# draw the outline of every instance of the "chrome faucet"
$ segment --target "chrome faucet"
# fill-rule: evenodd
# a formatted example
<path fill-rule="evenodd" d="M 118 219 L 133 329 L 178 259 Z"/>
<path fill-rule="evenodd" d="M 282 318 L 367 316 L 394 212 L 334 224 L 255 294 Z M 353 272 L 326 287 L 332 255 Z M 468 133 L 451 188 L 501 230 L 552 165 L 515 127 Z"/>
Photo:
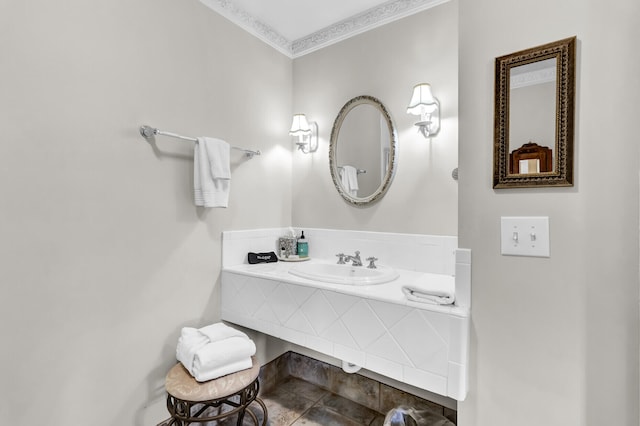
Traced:
<path fill-rule="evenodd" d="M 368 261 L 369 261 L 369 266 L 368 264 L 367 268 L 371 269 L 375 269 L 378 267 L 375 265 L 375 261 L 376 261 L 379 259 L 375 257 L 370 257 L 365 259 Z"/>
<path fill-rule="evenodd" d="M 355 256 L 346 255 L 343 259 L 347 262 L 351 261 L 352 262 L 352 266 L 361 266 L 363 265 L 360 257 L 360 251 L 355 251 Z"/>

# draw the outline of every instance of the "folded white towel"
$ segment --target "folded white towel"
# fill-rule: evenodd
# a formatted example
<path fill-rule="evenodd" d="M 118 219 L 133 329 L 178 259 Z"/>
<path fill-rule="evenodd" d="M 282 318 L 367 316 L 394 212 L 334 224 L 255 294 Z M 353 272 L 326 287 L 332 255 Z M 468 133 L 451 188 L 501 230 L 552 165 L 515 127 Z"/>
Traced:
<path fill-rule="evenodd" d="M 214 342 L 232 337 L 242 337 L 246 339 L 249 339 L 247 335 L 243 332 L 239 330 L 233 328 L 221 322 L 219 322 L 201 328 L 197 330 L 200 334 L 207 337 L 210 342 Z"/>
<path fill-rule="evenodd" d="M 359 189 L 357 174 L 357 170 L 354 166 L 346 165 L 341 168 L 340 174 L 342 186 L 347 193 L 352 196 L 356 196 Z"/>
<path fill-rule="evenodd" d="M 193 361 L 193 370 L 192 375 L 199 381 L 204 381 L 213 379 L 215 375 L 227 371 L 222 375 L 231 373 L 240 370 L 230 371 L 231 367 L 235 368 L 239 365 L 246 365 L 245 361 L 249 358 L 249 365 L 240 369 L 251 368 L 251 356 L 255 355 L 256 347 L 252 340 L 242 337 L 235 336 L 207 344 L 196 352 Z"/>
<path fill-rule="evenodd" d="M 200 372 L 194 377 L 198 382 L 203 382 L 221 377 L 230 374 L 247 369 L 252 368 L 252 360 L 250 357 L 245 359 L 224 365 L 220 367 L 211 369 L 206 371 Z"/>
<path fill-rule="evenodd" d="M 182 363 L 192 376 L 201 378 L 224 372 L 230 374 L 228 366 L 231 365 L 233 369 L 247 364 L 246 360 L 255 354 L 256 348 L 254 343 L 246 334 L 223 323 L 219 322 L 198 329 L 190 327 L 183 327 L 178 342 L 176 353 L 177 360 Z M 249 366 L 240 368 L 236 371 L 251 367 L 251 362 Z M 212 380 L 208 378 L 200 381 Z"/>
<path fill-rule="evenodd" d="M 213 207 L 227 207 L 229 197 L 231 173 L 230 172 L 230 146 L 227 142 L 213 138 L 199 137 L 195 143 L 194 154 L 194 200 L 196 206 Z"/>
<path fill-rule="evenodd" d="M 425 303 L 438 304 L 440 305 L 453 304 L 455 300 L 455 278 L 448 276 L 441 276 L 433 274 L 425 275 L 422 281 L 415 282 L 409 285 L 403 286 L 402 290 L 408 299 L 413 301 Z"/>
<path fill-rule="evenodd" d="M 206 345 L 210 343 L 210 339 L 195 328 L 185 327 L 181 330 L 181 335 L 178 340 L 176 351 L 176 359 L 181 362 L 190 373 L 192 372 L 195 353 Z"/>

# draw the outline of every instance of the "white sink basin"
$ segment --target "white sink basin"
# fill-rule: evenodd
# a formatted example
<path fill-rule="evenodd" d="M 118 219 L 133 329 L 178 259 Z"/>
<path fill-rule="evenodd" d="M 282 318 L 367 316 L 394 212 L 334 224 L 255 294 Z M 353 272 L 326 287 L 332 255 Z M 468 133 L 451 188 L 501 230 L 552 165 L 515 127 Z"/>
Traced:
<path fill-rule="evenodd" d="M 364 266 L 356 267 L 350 265 L 310 263 L 299 264 L 290 269 L 289 273 L 299 277 L 317 281 L 349 285 L 367 285 L 387 283 L 396 279 L 399 275 L 394 269 L 382 266 L 380 266 L 376 269 L 370 269 Z"/>

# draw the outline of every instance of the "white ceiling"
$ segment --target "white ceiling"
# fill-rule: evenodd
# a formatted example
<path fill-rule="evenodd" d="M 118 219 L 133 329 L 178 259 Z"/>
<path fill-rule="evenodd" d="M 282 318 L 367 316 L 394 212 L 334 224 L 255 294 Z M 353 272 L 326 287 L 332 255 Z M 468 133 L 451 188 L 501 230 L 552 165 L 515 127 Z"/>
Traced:
<path fill-rule="evenodd" d="M 392 21 L 421 11 L 450 0 L 199 0 L 204 4 L 290 57 L 297 57 Z"/>

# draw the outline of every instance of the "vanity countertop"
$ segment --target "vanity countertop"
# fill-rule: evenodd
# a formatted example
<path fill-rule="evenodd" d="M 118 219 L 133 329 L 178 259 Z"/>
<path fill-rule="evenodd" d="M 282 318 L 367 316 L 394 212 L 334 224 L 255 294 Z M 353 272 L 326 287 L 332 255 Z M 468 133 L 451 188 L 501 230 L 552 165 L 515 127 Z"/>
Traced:
<path fill-rule="evenodd" d="M 440 286 L 448 286 L 455 287 L 455 277 L 451 275 L 438 274 L 398 269 L 399 277 L 388 283 L 368 285 L 350 285 L 330 283 L 302 278 L 289 273 L 290 269 L 295 266 L 296 262 L 274 262 L 276 263 L 240 264 L 223 268 L 223 272 L 231 273 L 272 280 L 333 291 L 344 294 L 356 296 L 413 307 L 419 309 L 445 313 L 463 317 L 469 317 L 469 308 L 452 305 L 441 305 L 411 301 L 406 298 L 402 290 L 403 287 L 415 283 L 431 282 Z M 313 259 L 308 262 L 321 263 L 328 263 L 321 260 Z"/>

